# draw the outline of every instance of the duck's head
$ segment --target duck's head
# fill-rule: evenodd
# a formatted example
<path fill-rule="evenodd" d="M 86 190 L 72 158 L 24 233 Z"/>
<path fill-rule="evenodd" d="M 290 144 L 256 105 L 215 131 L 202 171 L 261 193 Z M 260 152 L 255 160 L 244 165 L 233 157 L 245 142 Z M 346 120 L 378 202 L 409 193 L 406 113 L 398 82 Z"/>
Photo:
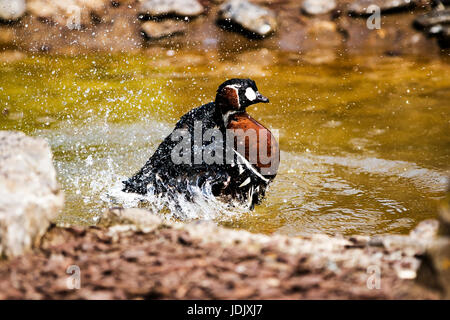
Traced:
<path fill-rule="evenodd" d="M 254 81 L 250 79 L 238 79 L 234 78 L 226 81 L 220 85 L 217 91 L 215 102 L 219 107 L 222 114 L 241 112 L 245 112 L 246 108 L 253 104 L 260 103 L 268 103 L 269 99 L 261 94 L 258 90 Z"/>

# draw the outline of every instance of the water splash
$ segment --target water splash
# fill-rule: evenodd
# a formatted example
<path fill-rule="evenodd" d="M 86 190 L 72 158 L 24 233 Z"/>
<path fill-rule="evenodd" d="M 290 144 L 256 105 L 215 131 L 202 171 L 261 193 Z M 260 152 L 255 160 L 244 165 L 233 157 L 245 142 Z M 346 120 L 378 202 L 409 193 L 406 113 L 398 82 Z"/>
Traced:
<path fill-rule="evenodd" d="M 226 220 L 249 211 L 248 207 L 236 201 L 230 201 L 224 202 L 217 198 L 213 195 L 211 185 L 207 182 L 201 187 L 191 185 L 187 185 L 187 192 L 191 195 L 190 199 L 186 198 L 185 194 L 179 193 L 175 191 L 164 195 L 156 194 L 151 186 L 149 186 L 147 195 L 142 195 L 134 193 L 122 192 L 123 184 L 119 181 L 128 179 L 123 175 L 113 187 L 101 194 L 100 198 L 108 205 L 114 204 L 125 208 L 138 207 L 143 207 L 166 219 L 179 219 L 184 221 L 199 220 Z"/>
<path fill-rule="evenodd" d="M 91 119 L 75 127 L 71 121 L 62 122 L 53 128 L 37 130 L 37 135 L 47 138 L 58 159 L 55 163 L 62 184 L 66 194 L 67 209 L 71 212 L 78 211 L 76 215 L 64 215 L 61 221 L 66 222 L 88 224 L 96 223 L 103 210 L 113 206 L 145 208 L 167 219 L 179 219 L 187 221 L 196 219 L 211 220 L 226 220 L 248 211 L 248 207 L 236 202 L 222 202 L 212 194 L 210 185 L 206 183 L 204 187 L 188 186 L 192 199 L 188 200 L 184 194 L 173 193 L 167 196 L 156 195 L 151 188 L 147 195 L 122 192 L 123 186 L 122 182 L 138 170 L 151 154 L 158 144 L 170 131 L 170 126 L 166 123 L 147 119 L 131 124 L 105 123 L 103 118 Z"/>

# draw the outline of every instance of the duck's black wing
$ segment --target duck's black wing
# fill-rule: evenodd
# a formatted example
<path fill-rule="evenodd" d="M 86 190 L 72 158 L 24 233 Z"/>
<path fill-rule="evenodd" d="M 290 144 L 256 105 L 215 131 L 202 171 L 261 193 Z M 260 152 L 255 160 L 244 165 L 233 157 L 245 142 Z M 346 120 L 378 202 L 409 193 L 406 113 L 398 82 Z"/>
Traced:
<path fill-rule="evenodd" d="M 195 152 L 203 152 L 203 150 L 194 150 L 194 130 L 196 126 L 201 125 L 203 133 L 208 129 L 212 129 L 216 127 L 218 122 L 215 106 L 213 102 L 194 109 L 183 115 L 177 123 L 173 132 L 164 139 L 155 152 L 145 164 L 134 176 L 127 180 L 123 181 L 124 185 L 123 191 L 142 194 L 146 194 L 148 190 L 148 186 L 151 186 L 157 194 L 166 192 L 170 190 L 183 191 L 177 189 L 182 188 L 188 183 L 194 182 L 199 183 L 204 179 L 209 177 L 213 179 L 213 174 L 220 181 L 227 181 L 226 170 L 222 170 L 222 165 L 218 164 L 207 165 L 203 162 L 199 164 L 194 164 L 193 158 Z M 191 159 L 190 163 L 174 163 L 172 156 L 172 152 L 180 142 L 179 132 L 176 130 L 184 130 L 189 133 L 191 140 Z M 203 149 L 208 145 L 202 145 Z"/>

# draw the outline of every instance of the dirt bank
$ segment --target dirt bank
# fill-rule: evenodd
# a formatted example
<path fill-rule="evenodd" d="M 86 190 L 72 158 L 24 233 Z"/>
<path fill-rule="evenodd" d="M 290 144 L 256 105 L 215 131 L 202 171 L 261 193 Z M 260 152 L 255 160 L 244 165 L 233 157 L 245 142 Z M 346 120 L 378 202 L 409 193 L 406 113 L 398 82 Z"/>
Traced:
<path fill-rule="evenodd" d="M 425 245 L 435 231 L 435 222 L 426 222 L 408 236 L 391 236 L 375 239 L 363 237 L 341 238 L 322 235 L 300 238 L 290 238 L 282 236 L 264 236 L 236 230 L 225 229 L 206 223 L 182 224 L 164 222 L 144 210 L 131 210 L 134 224 L 115 224 L 109 227 L 71 228 L 54 227 L 47 233 L 38 249 L 34 252 L 12 260 L 0 262 L 0 299 L 143 299 L 380 299 L 438 299 L 439 295 L 415 284 L 413 278 L 419 264 L 416 255 L 423 251 Z M 81 276 L 80 289 L 69 289 L 68 284 L 72 276 L 67 273 L 69 266 L 77 266 Z M 113 214 L 121 215 L 123 211 L 117 211 Z"/>

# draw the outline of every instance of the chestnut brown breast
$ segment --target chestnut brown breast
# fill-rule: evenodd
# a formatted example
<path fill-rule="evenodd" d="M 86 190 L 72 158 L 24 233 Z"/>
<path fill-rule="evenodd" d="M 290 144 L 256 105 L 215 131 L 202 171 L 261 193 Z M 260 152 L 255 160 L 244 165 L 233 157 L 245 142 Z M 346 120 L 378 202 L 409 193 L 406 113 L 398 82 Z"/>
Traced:
<path fill-rule="evenodd" d="M 279 161 L 279 146 L 274 136 L 269 129 L 268 129 L 249 115 L 249 114 L 245 112 L 243 113 L 235 114 L 231 116 L 227 128 L 235 130 L 235 149 L 241 153 L 248 161 L 257 167 L 260 172 L 262 171 L 263 175 L 275 176 L 277 172 Z M 245 155 L 240 151 L 244 148 L 239 148 L 238 144 L 243 144 L 245 140 Z M 266 149 L 262 149 L 264 143 L 266 144 Z"/>

